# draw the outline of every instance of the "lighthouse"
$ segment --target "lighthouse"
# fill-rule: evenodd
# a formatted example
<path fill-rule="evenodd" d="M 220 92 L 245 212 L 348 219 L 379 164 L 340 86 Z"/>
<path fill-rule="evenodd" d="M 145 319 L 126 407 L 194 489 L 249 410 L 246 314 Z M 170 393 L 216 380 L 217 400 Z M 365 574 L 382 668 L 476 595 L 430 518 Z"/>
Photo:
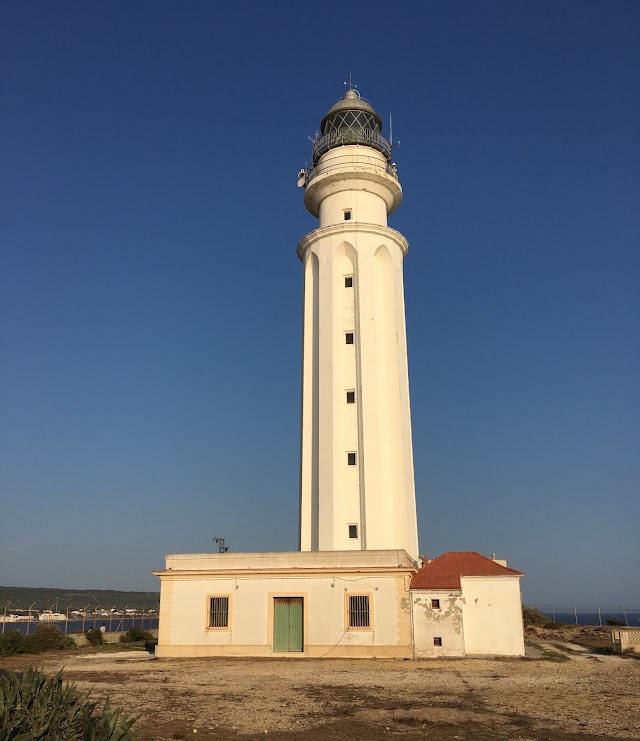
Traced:
<path fill-rule="evenodd" d="M 301 240 L 296 251 L 304 266 L 304 283 L 299 546 L 301 551 L 404 550 L 416 561 L 418 548 L 403 282 L 403 260 L 408 250 L 407 238 L 387 225 L 388 216 L 400 206 L 402 193 L 395 164 L 391 160 L 391 144 L 382 134 L 382 120 L 370 104 L 352 88 L 326 112 L 313 143 L 312 166 L 300 172 L 298 184 L 304 188 L 304 204 L 320 226 Z"/>
<path fill-rule="evenodd" d="M 306 207 L 320 224 L 298 244 L 298 254 L 304 266 L 304 288 L 300 519 L 299 552 L 226 552 L 166 555 L 164 570 L 155 572 L 161 583 L 158 657 L 265 656 L 402 658 L 479 655 L 524 655 L 520 584 L 521 572 L 474 552 L 448 552 L 419 566 L 412 449 L 403 285 L 403 260 L 409 248 L 406 238 L 387 225 L 387 218 L 401 203 L 402 191 L 379 114 L 352 88 L 325 115 L 313 144 L 312 166 L 298 173 Z"/>

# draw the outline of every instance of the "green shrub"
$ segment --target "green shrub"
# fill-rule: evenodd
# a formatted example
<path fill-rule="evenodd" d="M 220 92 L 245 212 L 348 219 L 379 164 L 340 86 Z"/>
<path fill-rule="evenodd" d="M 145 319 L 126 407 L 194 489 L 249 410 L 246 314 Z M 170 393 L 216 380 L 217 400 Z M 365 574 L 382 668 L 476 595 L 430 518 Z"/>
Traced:
<path fill-rule="evenodd" d="M 626 627 L 626 623 L 617 619 L 609 618 L 606 622 L 608 626 L 615 627 Z"/>
<path fill-rule="evenodd" d="M 523 618 L 525 626 L 530 626 L 532 625 L 546 627 L 549 622 L 549 619 L 537 609 L 528 607 L 523 607 Z"/>
<path fill-rule="evenodd" d="M 37 739 L 64 739 L 70 741 L 128 741 L 134 737 L 132 726 L 136 719 L 118 709 L 111 710 L 108 699 L 101 711 L 97 711 L 97 703 L 90 701 L 88 697 L 79 693 L 74 686 L 67 683 L 63 685 L 61 672 L 51 679 L 32 668 L 19 677 L 14 674 L 0 678 L 0 740 L 5 741 L 18 740 L 31 741 Z"/>
<path fill-rule="evenodd" d="M 58 650 L 62 650 L 75 647 L 75 643 L 72 638 L 64 636 L 61 632 L 55 625 L 44 624 L 37 625 L 34 633 L 25 637 L 25 646 L 24 651 L 27 653 L 39 653 L 45 651 Z"/>
<path fill-rule="evenodd" d="M 102 632 L 98 629 L 90 629 L 85 633 L 85 637 L 86 637 L 90 644 L 95 646 L 104 644 L 104 640 Z"/>
<path fill-rule="evenodd" d="M 148 631 L 138 628 L 132 627 L 125 634 L 121 635 L 119 640 L 124 643 L 133 642 L 154 640 L 153 635 Z"/>
<path fill-rule="evenodd" d="M 9 656 L 24 653 L 25 649 L 25 638 L 20 631 L 14 630 L 10 630 L 0 635 L 0 655 L 5 656 Z"/>

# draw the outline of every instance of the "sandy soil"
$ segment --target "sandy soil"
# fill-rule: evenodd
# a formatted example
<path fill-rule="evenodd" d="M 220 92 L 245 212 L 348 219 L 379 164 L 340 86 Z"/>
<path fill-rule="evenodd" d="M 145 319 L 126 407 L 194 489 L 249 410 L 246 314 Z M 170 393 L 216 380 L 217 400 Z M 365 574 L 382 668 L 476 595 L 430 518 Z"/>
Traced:
<path fill-rule="evenodd" d="M 263 739 L 270 736 L 289 741 L 300 739 L 319 741 L 391 738 L 475 741 L 593 741 L 597 739 L 640 739 L 640 660 L 590 653 L 577 644 L 551 643 L 539 635 L 529 652 L 538 658 L 519 659 L 399 660 L 175 659 L 154 659 L 144 652 L 113 653 L 108 651 L 91 658 L 86 652 L 0 659 L 0 667 L 21 670 L 37 659 L 38 666 L 51 673 L 64 666 L 65 676 L 97 699 L 109 695 L 113 703 L 120 704 L 140 715 L 137 725 L 141 739 L 157 741 L 172 739 Z"/>

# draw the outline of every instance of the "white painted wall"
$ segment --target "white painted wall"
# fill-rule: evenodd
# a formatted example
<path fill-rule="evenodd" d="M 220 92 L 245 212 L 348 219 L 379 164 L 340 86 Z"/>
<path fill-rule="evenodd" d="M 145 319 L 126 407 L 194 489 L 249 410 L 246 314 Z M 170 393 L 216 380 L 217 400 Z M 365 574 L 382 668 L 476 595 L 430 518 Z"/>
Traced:
<path fill-rule="evenodd" d="M 498 576 L 500 577 L 461 577 L 463 601 L 462 605 L 465 649 L 467 655 L 480 655 L 487 654 L 519 656 L 524 655 L 524 634 L 521 605 L 520 577 Z"/>
<path fill-rule="evenodd" d="M 385 156 L 370 147 L 353 145 L 334 148 L 321 157 L 316 175 L 307 185 L 304 202 L 309 210 L 320 217 L 320 227 L 299 244 L 298 253 L 303 262 L 305 275 L 301 445 L 301 500 L 300 547 L 302 551 L 391 549 L 404 548 L 415 561 L 419 555 L 417 535 L 402 266 L 409 244 L 401 234 L 387 226 L 387 215 L 399 205 L 403 193 L 396 178 L 387 173 Z M 359 538 L 349 539 L 348 525 L 358 524 Z M 346 404 L 346 390 L 356 391 L 356 404 Z M 357 466 L 347 466 L 347 453 L 356 452 Z M 347 346 L 344 334 L 352 331 L 355 343 Z M 345 288 L 344 277 L 353 276 L 353 288 Z M 352 220 L 344 221 L 344 209 L 352 209 Z"/>
<path fill-rule="evenodd" d="M 157 573 L 161 579 L 161 595 L 158 656 L 240 655 L 245 656 L 286 655 L 273 650 L 273 597 L 302 597 L 304 601 L 304 655 L 412 657 L 411 621 L 408 589 L 412 566 L 408 555 L 402 551 L 372 552 L 217 554 L 186 554 L 167 556 L 167 569 Z M 353 629 L 348 627 L 346 596 L 350 594 L 368 594 L 370 599 L 371 629 Z M 209 595 L 228 595 L 230 599 L 229 629 L 210 629 L 207 625 Z"/>
<path fill-rule="evenodd" d="M 463 624 L 463 603 L 461 591 L 437 590 L 419 590 L 413 589 L 411 595 L 415 649 L 415 656 L 418 658 L 448 656 L 465 656 L 465 651 Z M 435 598 L 440 600 L 440 609 L 432 608 L 432 602 Z M 434 637 L 442 637 L 442 646 L 434 646 Z"/>

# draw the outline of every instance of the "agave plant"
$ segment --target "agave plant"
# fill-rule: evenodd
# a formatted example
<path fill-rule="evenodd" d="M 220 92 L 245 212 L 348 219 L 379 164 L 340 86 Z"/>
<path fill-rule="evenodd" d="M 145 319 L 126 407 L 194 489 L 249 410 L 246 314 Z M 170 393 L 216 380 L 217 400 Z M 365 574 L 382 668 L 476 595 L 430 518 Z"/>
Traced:
<path fill-rule="evenodd" d="M 68 741 L 127 741 L 134 738 L 135 732 L 132 727 L 136 719 L 118 708 L 113 711 L 107 698 L 101 712 L 97 710 L 97 704 L 79 692 L 73 684 L 63 683 L 61 671 L 54 677 L 48 677 L 36 670 L 30 669 L 20 676 L 12 673 L 7 677 L 0 677 L 0 741 L 30 741 L 52 739 Z"/>

